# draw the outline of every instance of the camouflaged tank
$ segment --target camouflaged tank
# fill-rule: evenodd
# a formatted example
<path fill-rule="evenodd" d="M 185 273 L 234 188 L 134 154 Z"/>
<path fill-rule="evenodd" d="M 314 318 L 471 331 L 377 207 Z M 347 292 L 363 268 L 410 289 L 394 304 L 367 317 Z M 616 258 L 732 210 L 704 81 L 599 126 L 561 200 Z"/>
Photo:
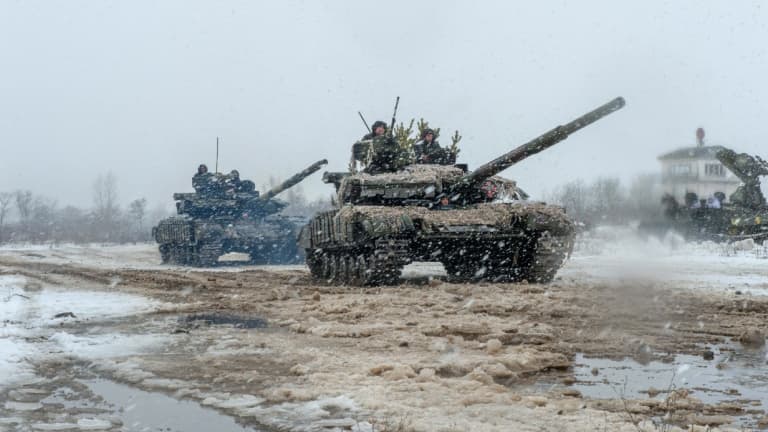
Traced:
<path fill-rule="evenodd" d="M 250 255 L 250 262 L 256 264 L 280 264 L 300 261 L 301 255 L 296 243 L 298 232 L 306 221 L 279 214 L 288 204 L 273 197 L 281 192 L 293 186 L 321 168 L 327 161 L 322 159 L 262 195 L 255 191 L 251 183 L 243 192 L 229 186 L 227 175 L 211 174 L 205 185 L 196 185 L 197 193 L 174 193 L 178 215 L 164 219 L 152 230 L 153 236 L 159 245 L 162 263 L 196 266 L 215 266 L 220 256 L 234 251 Z"/>
<path fill-rule="evenodd" d="M 743 182 L 729 197 L 727 201 L 711 206 L 711 198 L 702 200 L 690 192 L 686 203 L 680 204 L 670 196 L 664 197 L 665 215 L 670 219 L 671 227 L 683 233 L 686 238 L 694 240 L 733 241 L 748 239 L 761 243 L 768 239 L 768 205 L 760 186 L 760 178 L 768 175 L 768 162 L 757 156 L 737 152 L 724 147 L 716 152 L 715 157 L 727 168 Z"/>
<path fill-rule="evenodd" d="M 398 171 L 374 174 L 325 173 L 323 180 L 336 186 L 339 208 L 316 215 L 301 231 L 300 244 L 305 250 L 307 264 L 314 279 L 335 284 L 376 285 L 397 283 L 403 266 L 414 261 L 441 262 L 453 281 L 513 281 L 550 282 L 572 249 L 576 228 L 562 207 L 527 200 L 527 196 L 513 181 L 495 176 L 502 170 L 565 139 L 570 134 L 624 106 L 624 99 L 618 98 L 569 123 L 558 127 L 533 140 L 470 172 L 462 165 L 409 165 Z M 353 146 L 353 153 L 365 153 Z"/>

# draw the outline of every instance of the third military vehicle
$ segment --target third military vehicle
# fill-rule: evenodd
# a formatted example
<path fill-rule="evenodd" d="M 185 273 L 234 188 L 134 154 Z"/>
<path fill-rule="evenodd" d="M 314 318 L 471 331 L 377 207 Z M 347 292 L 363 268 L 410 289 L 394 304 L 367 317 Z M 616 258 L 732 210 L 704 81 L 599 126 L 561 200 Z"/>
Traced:
<path fill-rule="evenodd" d="M 220 174 L 209 174 L 205 180 L 196 182 L 196 193 L 174 193 L 178 215 L 164 219 L 153 230 L 153 237 L 158 242 L 162 263 L 196 266 L 212 266 L 217 264 L 220 257 L 226 253 L 237 252 L 248 254 L 252 264 L 279 264 L 295 262 L 302 256 L 296 245 L 297 235 L 302 224 L 290 217 L 280 214 L 287 204 L 273 197 L 281 192 L 293 186 L 321 168 L 327 161 L 322 159 L 262 195 L 254 190 L 252 182 Z M 250 187 L 239 187 L 249 183 Z"/>
<path fill-rule="evenodd" d="M 734 151 L 723 147 L 714 156 L 744 183 L 736 189 L 725 202 L 724 195 L 718 199 L 716 205 L 712 205 L 712 198 L 703 201 L 693 193 L 688 193 L 685 203 L 680 204 L 670 196 L 664 197 L 665 213 L 670 220 L 671 226 L 681 232 L 688 238 L 696 240 L 731 241 L 749 239 L 762 242 L 768 238 L 768 207 L 760 186 L 760 177 L 768 175 L 768 163 L 760 157 Z"/>
<path fill-rule="evenodd" d="M 624 99 L 618 98 L 562 126 L 557 127 L 470 172 L 461 165 L 408 165 L 398 171 L 377 173 L 326 173 L 323 180 L 336 186 L 339 208 L 318 214 L 302 230 L 300 239 L 311 274 L 317 280 L 337 284 L 376 285 L 397 283 L 403 266 L 414 261 L 442 262 L 451 279 L 460 281 L 501 280 L 540 282 L 551 281 L 571 250 L 575 234 L 574 224 L 561 207 L 526 200 L 527 196 L 513 181 L 495 176 L 506 168 L 565 139 L 574 132 L 623 107 Z M 367 152 L 356 143 L 352 153 L 358 161 Z"/>

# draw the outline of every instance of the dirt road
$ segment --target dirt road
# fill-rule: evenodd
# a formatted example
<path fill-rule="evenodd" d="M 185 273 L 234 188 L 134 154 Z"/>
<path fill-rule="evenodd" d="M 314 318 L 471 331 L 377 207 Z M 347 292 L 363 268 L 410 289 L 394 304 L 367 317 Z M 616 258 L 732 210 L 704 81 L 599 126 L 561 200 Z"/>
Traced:
<path fill-rule="evenodd" d="M 87 383 L 101 378 L 214 408 L 253 430 L 525 431 L 666 430 L 695 425 L 738 429 L 765 426 L 762 402 L 734 388 L 678 380 L 691 366 L 726 371 L 743 352 L 757 353 L 757 371 L 765 364 L 762 348 L 768 328 L 768 299 L 737 291 L 694 291 L 643 278 L 583 281 L 567 271 L 550 285 L 508 284 L 451 284 L 435 278 L 417 278 L 396 287 L 376 288 L 335 287 L 313 284 L 302 267 L 229 269 L 210 271 L 158 268 L 122 268 L 51 259 L 51 254 L 6 253 L 0 256 L 1 274 L 24 277 L 26 293 L 53 288 L 140 295 L 163 305 L 150 312 L 98 324 L 73 317 L 60 322 L 60 328 L 80 336 L 106 332 L 136 335 L 162 335 L 162 342 L 150 350 L 102 355 L 48 353 L 34 361 L 36 379 L 13 384 L 0 392 L 0 430 L 46 429 L 40 425 L 78 425 L 78 421 L 102 419 L 102 429 L 132 430 L 119 415 L 106 409 L 84 417 L 83 407 L 49 402 L 63 387 L 91 402 L 103 399 Z M 575 372 L 592 358 L 637 365 L 668 365 L 672 373 L 661 386 L 644 385 L 645 376 L 630 369 L 625 378 L 640 392 L 630 392 L 599 366 L 587 367 L 589 380 Z M 584 394 L 600 385 L 609 390 L 602 398 Z M 682 368 L 677 356 L 697 361 Z M 721 398 L 705 398 L 714 389 Z M 22 405 L 46 402 L 51 406 Z"/>

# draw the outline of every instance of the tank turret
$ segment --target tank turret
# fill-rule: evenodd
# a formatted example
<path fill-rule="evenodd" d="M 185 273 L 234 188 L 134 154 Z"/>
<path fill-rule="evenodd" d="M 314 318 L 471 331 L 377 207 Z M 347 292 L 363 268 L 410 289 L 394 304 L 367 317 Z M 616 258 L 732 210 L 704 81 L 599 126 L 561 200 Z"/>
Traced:
<path fill-rule="evenodd" d="M 295 185 L 328 163 L 324 159 L 313 164 L 261 195 L 249 180 L 241 181 L 236 171 L 228 175 L 212 174 L 193 180 L 197 193 L 174 193 L 178 216 L 162 220 L 153 230 L 153 236 L 159 244 L 162 261 L 166 263 L 207 266 L 215 264 L 221 255 L 231 252 L 240 252 L 249 254 L 253 263 L 267 263 L 294 262 L 300 254 L 294 242 L 302 221 L 279 214 L 288 205 L 274 196 Z"/>
<path fill-rule="evenodd" d="M 490 191 L 495 195 L 518 197 L 525 194 L 513 182 L 494 176 L 507 168 L 564 140 L 571 134 L 623 107 L 625 103 L 624 99 L 619 97 L 564 125 L 558 126 L 549 131 L 485 164 L 470 172 L 462 165 L 447 166 L 443 165 L 409 165 L 402 170 L 392 173 L 370 174 L 324 173 L 323 181 L 336 185 L 340 202 L 358 204 L 416 205 L 433 206 L 441 196 L 449 196 L 452 204 L 468 204 L 488 201 Z"/>
<path fill-rule="evenodd" d="M 716 153 L 716 158 L 744 183 L 733 192 L 729 198 L 732 204 L 741 206 L 752 209 L 761 209 L 766 207 L 766 201 L 760 187 L 760 177 L 768 175 L 768 162 L 757 156 L 752 156 L 745 153 L 738 154 L 734 151 L 730 149 L 724 148 Z"/>
<path fill-rule="evenodd" d="M 563 140 L 576 131 L 623 107 L 624 99 L 618 98 L 570 122 L 555 128 L 470 172 L 462 165 L 414 164 L 394 172 L 325 173 L 323 181 L 336 185 L 339 209 L 318 214 L 302 229 L 301 246 L 305 249 L 307 262 L 314 279 L 337 284 L 375 285 L 397 283 L 402 266 L 415 261 L 440 261 L 450 278 L 457 281 L 498 280 L 540 282 L 550 282 L 571 250 L 575 233 L 575 224 L 567 217 L 563 208 L 527 200 L 527 196 L 514 181 L 497 176 L 501 171 Z M 358 160 L 362 153 L 358 146 L 352 149 Z"/>

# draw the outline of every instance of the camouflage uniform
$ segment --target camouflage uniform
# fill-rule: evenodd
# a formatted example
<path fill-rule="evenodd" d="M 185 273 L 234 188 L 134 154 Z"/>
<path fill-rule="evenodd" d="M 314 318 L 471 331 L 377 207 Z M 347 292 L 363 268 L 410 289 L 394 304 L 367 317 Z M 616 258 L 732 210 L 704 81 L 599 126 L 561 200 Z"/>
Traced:
<path fill-rule="evenodd" d="M 423 140 L 413 145 L 416 156 L 416 163 L 423 164 L 433 164 L 448 165 L 452 163 L 447 152 L 441 147 L 437 141 L 433 141 L 429 144 Z"/>
<path fill-rule="evenodd" d="M 379 136 L 372 139 L 369 145 L 372 150 L 371 158 L 366 167 L 365 172 L 372 174 L 384 172 L 394 172 L 400 170 L 412 162 L 410 154 L 398 144 L 394 138 L 387 136 Z"/>
<path fill-rule="evenodd" d="M 435 132 L 431 129 L 425 129 L 422 134 L 422 140 L 413 145 L 417 164 L 430 164 L 449 165 L 455 163 L 455 156 L 450 154 L 440 146 L 438 141 L 435 139 Z M 430 142 L 426 140 L 427 135 L 432 135 L 433 138 Z"/>
<path fill-rule="evenodd" d="M 364 136 L 361 141 L 354 143 L 352 151 L 353 155 L 353 159 L 366 163 L 365 172 L 371 174 L 386 172 L 394 172 L 399 170 L 412 163 L 412 159 L 411 155 L 407 150 L 400 146 L 394 138 L 386 134 L 386 122 L 376 121 L 373 125 L 372 132 Z M 382 135 L 376 135 L 376 128 L 383 127 L 385 131 Z"/>
<path fill-rule="evenodd" d="M 210 193 L 212 189 L 212 182 L 214 175 L 208 172 L 201 173 L 199 172 L 194 175 L 192 179 L 192 183 L 193 187 L 197 193 L 202 194 Z"/>

